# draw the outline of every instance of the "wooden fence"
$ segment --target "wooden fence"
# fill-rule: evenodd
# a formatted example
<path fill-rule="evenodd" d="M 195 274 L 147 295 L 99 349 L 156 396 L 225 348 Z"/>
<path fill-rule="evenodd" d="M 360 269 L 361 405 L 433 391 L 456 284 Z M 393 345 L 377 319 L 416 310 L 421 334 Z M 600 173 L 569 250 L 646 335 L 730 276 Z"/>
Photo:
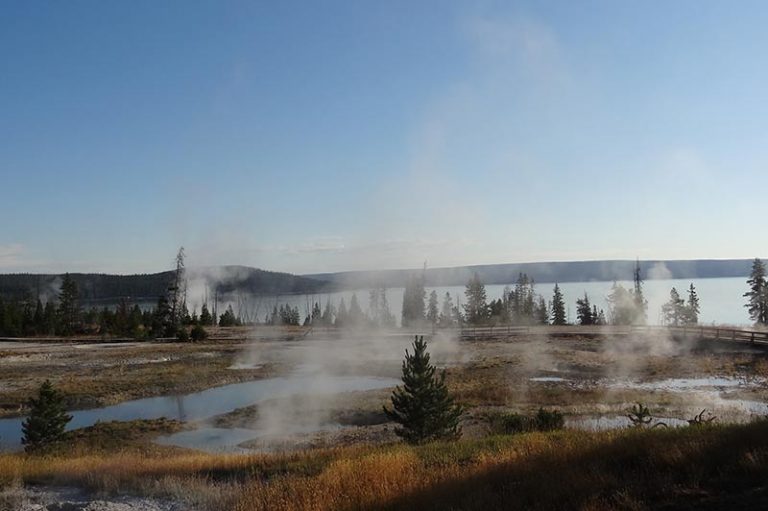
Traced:
<path fill-rule="evenodd" d="M 768 345 L 768 331 L 740 328 L 708 326 L 641 326 L 578 326 L 570 325 L 566 326 L 464 326 L 459 331 L 459 335 L 462 340 L 487 340 L 512 339 L 519 336 L 540 335 L 546 336 L 593 335 L 600 336 L 645 335 L 653 335 L 668 334 L 674 337 L 693 338 L 704 340 L 727 341 L 744 343 Z"/>

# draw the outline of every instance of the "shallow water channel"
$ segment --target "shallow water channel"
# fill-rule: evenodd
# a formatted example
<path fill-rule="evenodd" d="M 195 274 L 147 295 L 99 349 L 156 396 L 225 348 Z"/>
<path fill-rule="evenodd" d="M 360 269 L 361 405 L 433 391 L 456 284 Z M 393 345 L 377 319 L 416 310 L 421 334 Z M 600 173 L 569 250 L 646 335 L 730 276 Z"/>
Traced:
<path fill-rule="evenodd" d="M 290 376 L 265 379 L 210 388 L 203 391 L 175 396 L 167 396 L 139 399 L 101 408 L 70 412 L 74 419 L 67 425 L 68 430 L 90 426 L 100 421 L 126 421 L 138 419 L 156 419 L 162 417 L 184 421 L 196 421 L 223 414 L 270 399 L 299 395 L 334 394 L 352 391 L 364 391 L 391 387 L 397 384 L 397 379 L 359 376 L 318 376 L 310 374 L 298 374 Z M 23 418 L 0 419 L 0 450 L 18 450 L 21 446 L 22 426 Z M 185 441 L 183 446 L 204 448 L 210 441 L 211 435 L 198 434 L 199 446 L 194 440 L 194 432 L 188 432 L 186 436 L 182 435 L 178 438 Z M 254 431 L 252 437 L 258 436 L 258 432 Z"/>

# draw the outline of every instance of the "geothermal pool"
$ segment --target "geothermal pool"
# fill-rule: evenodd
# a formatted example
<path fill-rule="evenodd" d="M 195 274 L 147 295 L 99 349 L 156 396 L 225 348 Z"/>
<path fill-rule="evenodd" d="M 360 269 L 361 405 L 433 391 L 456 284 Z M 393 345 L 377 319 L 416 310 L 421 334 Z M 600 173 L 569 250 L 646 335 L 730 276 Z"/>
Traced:
<path fill-rule="evenodd" d="M 167 396 L 139 399 L 101 408 L 70 412 L 74 419 L 67 425 L 68 430 L 90 426 L 98 422 L 166 418 L 184 421 L 197 421 L 223 414 L 270 399 L 299 395 L 322 395 L 387 388 L 396 385 L 399 381 L 387 378 L 356 376 L 319 376 L 310 374 L 296 374 L 292 376 L 272 378 L 216 387 L 199 392 L 176 396 Z M 18 450 L 21 446 L 22 426 L 23 418 L 0 419 L 0 450 Z M 184 432 L 188 434 L 178 436 L 180 444 L 186 447 L 199 446 L 193 441 L 196 437 L 201 440 L 199 448 L 217 442 L 205 439 L 204 433 Z M 259 436 L 257 430 L 246 440 Z M 166 439 L 166 443 L 175 443 Z"/>

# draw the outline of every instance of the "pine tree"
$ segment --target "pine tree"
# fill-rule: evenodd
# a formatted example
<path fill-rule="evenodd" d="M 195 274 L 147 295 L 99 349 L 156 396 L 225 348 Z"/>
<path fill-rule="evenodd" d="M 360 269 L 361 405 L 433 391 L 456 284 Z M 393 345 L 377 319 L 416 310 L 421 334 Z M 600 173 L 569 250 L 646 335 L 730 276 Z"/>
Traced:
<path fill-rule="evenodd" d="M 38 297 L 36 304 L 35 313 L 34 311 L 33 320 L 34 330 L 36 334 L 40 334 L 44 332 L 44 308 L 41 300 Z"/>
<path fill-rule="evenodd" d="M 685 323 L 689 325 L 694 325 L 698 324 L 698 317 L 700 312 L 699 301 L 697 293 L 693 283 L 691 283 L 688 292 L 688 300 L 686 305 L 685 318 Z"/>
<path fill-rule="evenodd" d="M 645 324 L 647 321 L 647 300 L 645 300 L 642 289 L 642 285 L 643 281 L 641 277 L 641 270 L 639 260 L 637 260 L 633 277 L 634 283 L 634 287 L 632 295 L 634 302 L 634 315 L 632 320 L 632 324 Z"/>
<path fill-rule="evenodd" d="M 213 322 L 213 318 L 208 308 L 207 303 L 203 303 L 201 310 L 199 321 L 201 325 L 207 326 L 211 326 Z"/>
<path fill-rule="evenodd" d="M 348 309 L 347 325 L 358 326 L 362 325 L 364 321 L 364 315 L 360 306 L 357 298 L 356 293 L 353 293 L 350 302 L 349 311 Z"/>
<path fill-rule="evenodd" d="M 152 334 L 155 338 L 165 334 L 169 320 L 170 310 L 167 299 L 163 294 L 158 299 L 157 305 L 152 314 Z"/>
<path fill-rule="evenodd" d="M 417 326 L 423 324 L 425 317 L 425 307 L 426 291 L 424 287 L 424 277 L 422 273 L 422 276 L 409 278 L 404 291 L 402 310 L 402 327 Z"/>
<path fill-rule="evenodd" d="M 535 312 L 535 302 L 534 281 L 525 273 L 520 273 L 514 289 L 511 293 L 506 287 L 504 293 L 507 297 L 509 314 L 513 323 L 518 324 L 528 325 L 535 322 L 534 314 Z"/>
<path fill-rule="evenodd" d="M 685 306 L 685 301 L 680 297 L 678 292 L 674 286 L 670 292 L 670 299 L 662 307 L 662 314 L 665 324 L 677 326 L 685 322 L 685 317 L 686 313 Z"/>
<path fill-rule="evenodd" d="M 310 322 L 312 324 L 319 324 L 321 320 L 322 314 L 319 302 L 314 302 L 311 313 Z"/>
<path fill-rule="evenodd" d="M 453 303 L 452 298 L 449 292 L 446 292 L 443 300 L 439 320 L 439 324 L 441 328 L 449 328 L 455 326 L 455 319 L 453 315 L 453 311 L 454 307 Z"/>
<path fill-rule="evenodd" d="M 240 323 L 239 319 L 236 316 L 231 305 L 229 305 L 224 313 L 220 317 L 219 321 L 219 325 L 223 327 L 229 327 L 238 326 Z M 296 323 L 298 323 L 298 318 L 296 318 Z M 291 324 L 296 324 L 294 323 L 288 323 Z"/>
<path fill-rule="evenodd" d="M 604 310 L 600 309 L 597 315 L 597 319 L 596 324 L 601 325 L 607 325 L 607 321 Z"/>
<path fill-rule="evenodd" d="M 81 312 L 78 299 L 78 289 L 76 283 L 68 273 L 64 275 L 59 294 L 59 304 L 58 313 L 59 317 L 60 333 L 64 335 L 72 335 L 79 329 Z"/>
<path fill-rule="evenodd" d="M 745 306 L 748 310 L 750 318 L 758 325 L 764 325 L 768 324 L 768 281 L 766 281 L 766 268 L 764 262 L 757 258 L 753 262 L 751 273 L 747 283 L 750 287 L 750 290 L 742 296 L 748 298 L 748 302 Z"/>
<path fill-rule="evenodd" d="M 437 376 L 435 366 L 431 365 L 427 346 L 422 337 L 416 336 L 412 355 L 406 350 L 405 358 L 402 364 L 402 377 L 403 385 L 396 387 L 391 396 L 392 409 L 384 408 L 385 415 L 401 426 L 395 428 L 395 433 L 409 443 L 416 444 L 443 438 L 457 438 L 460 434 L 459 424 L 463 412 L 462 408 L 454 403 L 445 383 L 445 370 Z"/>
<path fill-rule="evenodd" d="M 386 327 L 390 328 L 396 326 L 396 318 L 391 312 L 386 293 L 386 288 L 382 286 L 379 289 L 380 298 L 379 299 L 379 325 L 382 327 Z"/>
<path fill-rule="evenodd" d="M 348 320 L 348 314 L 347 309 L 343 296 L 340 301 L 334 324 L 336 327 L 340 327 L 345 326 Z"/>
<path fill-rule="evenodd" d="M 602 310 L 598 311 L 598 310 L 597 306 L 593 304 L 592 315 L 592 324 L 597 325 L 605 324 L 600 322 L 601 314 L 602 314 Z"/>
<path fill-rule="evenodd" d="M 329 298 L 327 298 L 325 308 L 321 317 L 321 321 L 323 325 L 328 326 L 333 326 L 334 320 L 336 313 L 335 307 L 334 307 Z"/>
<path fill-rule="evenodd" d="M 564 299 L 558 284 L 556 283 L 553 291 L 552 308 L 552 325 L 566 325 L 566 315 Z"/>
<path fill-rule="evenodd" d="M 471 324 L 481 324 L 486 321 L 489 316 L 489 310 L 487 302 L 485 287 L 477 272 L 473 276 L 466 285 L 465 294 L 467 301 L 464 307 L 466 321 Z"/>
<path fill-rule="evenodd" d="M 72 418 L 65 410 L 62 397 L 47 379 L 41 386 L 37 398 L 31 398 L 29 402 L 30 413 L 27 419 L 23 422 L 22 427 L 23 436 L 22 441 L 26 451 L 31 452 L 39 449 L 61 439 L 64 433 L 66 426 Z"/>
<path fill-rule="evenodd" d="M 628 325 L 635 324 L 637 317 L 637 313 L 636 302 L 633 293 L 629 291 L 621 285 L 614 282 L 610 293 L 607 298 L 609 306 L 609 312 L 611 323 L 615 325 Z"/>
<path fill-rule="evenodd" d="M 576 311 L 578 320 L 580 325 L 590 325 L 594 324 L 594 319 L 592 307 L 589 300 L 587 293 L 585 291 L 584 297 L 576 300 Z"/>
<path fill-rule="evenodd" d="M 183 312 L 186 308 L 186 295 L 187 289 L 184 248 L 181 246 L 175 259 L 175 269 L 172 280 L 168 287 L 168 294 L 167 299 L 169 307 L 169 313 L 166 321 L 165 330 L 165 335 L 170 337 L 175 336 L 178 329 L 181 326 L 183 318 Z"/>
<path fill-rule="evenodd" d="M 537 304 L 535 310 L 535 318 L 537 323 L 541 325 L 549 325 L 549 313 L 545 299 L 539 294 Z"/>
<path fill-rule="evenodd" d="M 43 318 L 43 326 L 44 324 L 43 333 L 46 335 L 50 335 L 54 333 L 56 329 L 57 321 L 57 317 L 56 308 L 53 301 L 47 301 L 44 309 Z"/>
<path fill-rule="evenodd" d="M 427 311 L 427 320 L 429 321 L 433 328 L 435 328 L 438 322 L 439 318 L 438 303 L 438 299 L 436 291 L 432 290 L 429 296 Z"/>
<path fill-rule="evenodd" d="M 381 327 L 390 327 L 395 325 L 396 321 L 390 310 L 386 294 L 386 287 L 382 284 L 380 284 L 370 290 L 369 295 L 369 308 L 368 312 L 370 321 L 374 326 Z"/>

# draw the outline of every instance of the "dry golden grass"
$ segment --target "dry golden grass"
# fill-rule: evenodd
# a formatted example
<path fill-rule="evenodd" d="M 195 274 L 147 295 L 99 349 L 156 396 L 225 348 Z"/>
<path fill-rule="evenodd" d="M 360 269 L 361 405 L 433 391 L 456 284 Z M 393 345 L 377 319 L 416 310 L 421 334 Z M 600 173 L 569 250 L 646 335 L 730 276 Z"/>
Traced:
<path fill-rule="evenodd" d="M 336 460 L 315 476 L 289 475 L 272 479 L 253 481 L 245 488 L 234 507 L 236 511 L 272 510 L 279 511 L 450 509 L 472 510 L 515 509 L 579 509 L 587 510 L 646 509 L 661 506 L 677 509 L 693 504 L 718 506 L 724 502 L 743 505 L 768 497 L 764 486 L 768 469 L 768 425 L 762 424 L 725 428 L 693 428 L 671 431 L 625 431 L 605 433 L 566 432 L 490 438 L 480 441 L 437 444 L 415 448 L 400 446 Z M 758 488 L 758 497 L 751 492 Z"/>
<path fill-rule="evenodd" d="M 18 482 L 81 486 L 97 492 L 114 493 L 128 492 L 175 499 L 197 509 L 248 511 L 401 510 L 446 509 L 489 511 L 499 509 L 573 509 L 601 511 L 615 509 L 686 508 L 763 508 L 768 501 L 768 421 L 739 426 L 695 427 L 670 430 L 625 430 L 596 433 L 569 431 L 493 437 L 419 446 L 396 445 L 326 449 L 286 454 L 218 455 L 172 451 L 64 454 L 41 456 L 17 454 L 0 455 L 0 485 L 12 493 Z"/>

